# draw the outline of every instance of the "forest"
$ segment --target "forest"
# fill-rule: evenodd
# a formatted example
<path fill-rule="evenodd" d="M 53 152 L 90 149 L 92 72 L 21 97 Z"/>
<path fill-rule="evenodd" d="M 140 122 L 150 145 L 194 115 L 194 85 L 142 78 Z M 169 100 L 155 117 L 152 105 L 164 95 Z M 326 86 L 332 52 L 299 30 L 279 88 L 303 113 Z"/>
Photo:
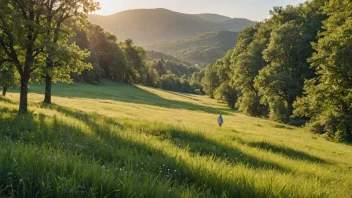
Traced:
<path fill-rule="evenodd" d="M 276 7 L 270 12 L 271 18 L 257 24 L 253 27 L 248 27 L 240 33 L 237 43 L 233 50 L 228 52 L 226 56 L 207 67 L 203 81 L 205 91 L 211 97 L 223 100 L 232 108 L 237 108 L 242 112 L 251 116 L 268 117 L 272 120 L 299 126 L 306 124 L 315 132 L 321 134 L 327 134 L 336 140 L 352 140 L 352 61 L 351 57 L 352 45 L 352 11 L 352 2 L 348 0 L 313 0 L 297 6 Z"/>

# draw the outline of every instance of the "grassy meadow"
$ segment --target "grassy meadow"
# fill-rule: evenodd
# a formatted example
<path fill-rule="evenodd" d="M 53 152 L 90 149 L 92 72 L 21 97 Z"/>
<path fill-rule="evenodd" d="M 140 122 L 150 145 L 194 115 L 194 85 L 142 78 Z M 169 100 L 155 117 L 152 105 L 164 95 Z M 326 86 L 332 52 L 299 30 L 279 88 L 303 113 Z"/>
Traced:
<path fill-rule="evenodd" d="M 352 146 L 328 141 L 323 137 L 311 133 L 304 129 L 284 125 L 263 119 L 249 117 L 229 109 L 215 101 L 204 96 L 200 96 L 170 92 L 139 86 L 124 85 L 105 81 L 98 85 L 78 84 L 56 84 L 53 88 L 53 105 L 48 106 L 41 103 L 43 99 L 44 85 L 31 85 L 29 97 L 31 114 L 17 114 L 19 94 L 14 91 L 5 98 L 0 97 L 0 197 L 300 197 L 352 197 Z M 219 113 L 223 114 L 225 123 L 223 127 L 217 126 L 216 120 Z"/>

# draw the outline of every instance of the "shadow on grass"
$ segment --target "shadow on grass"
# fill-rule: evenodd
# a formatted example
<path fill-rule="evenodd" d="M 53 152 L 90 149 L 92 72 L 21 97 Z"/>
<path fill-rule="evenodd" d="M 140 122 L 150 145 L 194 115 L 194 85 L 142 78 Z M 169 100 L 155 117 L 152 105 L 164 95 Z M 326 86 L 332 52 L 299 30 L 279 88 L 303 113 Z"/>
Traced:
<path fill-rule="evenodd" d="M 294 128 L 289 126 L 286 126 L 281 124 L 278 124 L 274 125 L 274 129 L 275 128 L 283 129 L 294 130 Z"/>
<path fill-rule="evenodd" d="M 257 148 L 276 153 L 287 157 L 296 160 L 300 160 L 307 161 L 315 163 L 331 164 L 331 163 L 325 160 L 315 156 L 309 154 L 302 151 L 298 151 L 288 147 L 276 145 L 268 142 L 263 141 L 261 142 L 249 142 L 245 143 L 246 145 Z"/>
<path fill-rule="evenodd" d="M 193 98 L 192 96 L 191 98 L 192 94 L 184 93 L 180 93 L 164 90 L 162 91 L 164 91 L 170 94 L 171 94 L 182 97 L 195 101 L 199 101 L 197 102 L 201 101 L 201 100 Z"/>
<path fill-rule="evenodd" d="M 156 177 L 171 181 L 175 186 L 179 185 L 189 187 L 193 186 L 205 192 L 209 191 L 211 196 L 244 197 L 263 197 L 270 196 L 269 192 L 264 189 L 259 189 L 255 188 L 254 184 L 244 178 L 223 177 L 215 172 L 206 172 L 180 159 L 175 158 L 167 154 L 163 151 L 155 148 L 147 142 L 142 142 L 133 139 L 125 133 L 129 133 L 129 129 L 110 118 L 103 117 L 100 115 L 88 114 L 78 111 L 73 111 L 67 108 L 55 105 L 44 107 L 57 111 L 65 115 L 73 120 L 83 122 L 85 126 L 76 125 L 67 123 L 55 117 L 48 117 L 45 115 L 19 114 L 13 113 L 10 118 L 0 120 L 0 136 L 4 136 L 13 141 L 19 141 L 26 144 L 43 145 L 50 145 L 51 149 L 63 150 L 88 160 L 93 160 L 98 161 L 103 165 L 111 165 L 119 167 L 130 167 L 137 172 L 135 177 L 143 177 L 142 171 L 152 174 Z M 183 139 L 190 138 L 189 142 L 204 141 L 205 145 L 209 146 L 210 141 L 197 136 L 183 134 L 183 137 L 173 137 Z M 123 190 L 108 195 L 110 196 L 121 195 Z M 241 155 L 239 151 L 231 151 L 231 155 Z M 210 154 L 210 151 L 202 151 L 206 154 Z M 102 195 L 110 192 L 104 192 L 101 188 Z M 197 152 L 195 147 L 191 152 Z M 223 147 L 221 152 L 228 148 Z M 220 157 L 219 153 L 214 154 Z M 0 112 L 4 111 L 1 107 Z M 57 173 L 59 177 L 61 173 Z"/>
<path fill-rule="evenodd" d="M 234 147 L 227 146 L 219 143 L 213 140 L 207 138 L 200 134 L 193 133 L 178 129 L 168 130 L 152 131 L 151 135 L 157 136 L 161 139 L 165 139 L 169 140 L 176 146 L 187 149 L 194 154 L 198 154 L 202 156 L 213 156 L 219 159 L 227 161 L 233 164 L 243 164 L 249 168 L 256 169 L 276 170 L 282 172 L 290 172 L 291 170 L 281 166 L 273 162 L 262 160 L 250 155 L 243 152 L 239 149 Z"/>
<path fill-rule="evenodd" d="M 187 102 L 180 101 L 168 99 L 161 97 L 155 94 L 140 88 L 140 87 L 133 85 L 129 85 L 114 83 L 105 81 L 100 85 L 80 84 L 66 85 L 61 83 L 53 86 L 53 96 L 79 98 L 99 99 L 104 100 L 112 100 L 124 102 L 129 103 L 151 105 L 161 107 L 178 109 L 182 109 L 206 112 L 208 113 L 217 114 L 221 113 L 227 116 L 228 112 L 223 109 L 206 106 L 199 105 Z M 36 86 L 29 91 L 40 94 L 44 94 L 44 87 L 39 89 L 38 85 L 34 85 Z"/>
<path fill-rule="evenodd" d="M 204 156 L 214 156 L 217 158 L 228 161 L 235 164 L 243 164 L 250 168 L 259 169 L 270 169 L 277 170 L 283 172 L 287 172 L 292 170 L 284 168 L 273 162 L 266 161 L 258 159 L 250 155 L 244 153 L 238 149 L 220 144 L 210 139 L 205 138 L 202 134 L 195 134 L 182 130 L 173 128 L 166 130 L 156 130 L 142 131 L 147 134 L 160 137 L 160 138 L 165 139 L 171 140 L 175 146 L 184 148 L 188 148 L 190 152 Z M 42 107 L 50 108 L 69 116 L 86 122 L 86 124 L 90 124 L 95 121 L 91 116 L 85 113 L 77 111 L 73 111 L 69 108 L 56 105 L 45 105 Z M 110 125 L 117 127 L 117 128 L 125 131 L 126 127 L 118 123 L 111 118 L 104 117 L 104 122 Z M 103 126 L 95 125 L 95 128 L 100 128 Z"/>
<path fill-rule="evenodd" d="M 1 96 L 0 97 L 0 101 L 3 102 L 9 103 L 12 104 L 16 104 L 16 103 L 9 99 L 5 97 Z"/>

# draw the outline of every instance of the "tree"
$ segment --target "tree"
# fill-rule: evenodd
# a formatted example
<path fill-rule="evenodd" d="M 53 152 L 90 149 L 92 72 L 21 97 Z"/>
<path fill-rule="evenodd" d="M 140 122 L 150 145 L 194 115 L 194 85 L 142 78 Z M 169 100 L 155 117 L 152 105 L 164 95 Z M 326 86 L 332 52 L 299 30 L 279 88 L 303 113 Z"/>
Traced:
<path fill-rule="evenodd" d="M 257 116 L 265 116 L 267 113 L 267 106 L 260 103 L 261 98 L 259 94 L 259 90 L 254 86 L 254 81 L 260 70 L 267 64 L 262 55 L 263 52 L 267 45 L 269 41 L 271 29 L 268 24 L 264 23 L 258 23 L 255 28 L 249 27 L 242 31 L 239 36 L 237 44 L 233 52 L 231 60 L 232 64 L 233 76 L 232 80 L 238 92 L 239 97 L 237 103 L 238 109 L 248 115 Z"/>
<path fill-rule="evenodd" d="M 128 67 L 127 75 L 125 77 L 124 81 L 127 82 L 140 82 L 141 78 L 141 71 L 144 66 L 145 52 L 143 48 L 142 47 L 134 46 L 133 40 L 132 39 L 128 39 L 124 42 L 120 43 L 120 46 L 124 53 Z"/>
<path fill-rule="evenodd" d="M 2 88 L 2 94 L 5 98 L 8 88 L 12 85 L 14 85 L 16 81 L 15 78 L 16 73 L 15 72 L 15 68 L 13 66 L 9 65 L 1 67 L 0 68 L 0 85 Z"/>
<path fill-rule="evenodd" d="M 98 57 L 99 61 L 99 66 L 102 70 L 102 76 L 103 78 L 115 81 L 120 81 L 120 82 L 124 81 L 126 76 L 128 72 L 128 68 L 125 56 L 121 48 L 117 43 L 117 38 L 109 33 L 105 32 L 102 28 L 96 25 L 90 25 L 87 31 L 88 39 L 91 44 L 92 51 L 96 53 Z"/>
<path fill-rule="evenodd" d="M 180 80 L 175 74 L 169 73 L 170 74 L 166 74 L 162 76 L 161 77 L 159 82 L 160 84 L 160 88 L 166 90 L 173 91 L 177 91 L 179 92 L 181 88 L 181 84 Z"/>
<path fill-rule="evenodd" d="M 352 61 L 351 57 L 352 45 L 352 15 L 351 10 L 352 6 L 352 2 L 348 0 L 332 0 L 324 7 L 324 11 L 329 17 L 324 23 L 324 31 L 320 33 L 318 42 L 313 45 L 316 51 L 310 60 L 313 67 L 316 71 L 317 77 L 305 82 L 305 96 L 301 97 L 295 104 L 295 115 L 305 117 L 310 119 L 310 125 L 316 132 L 323 133 L 327 133 L 338 140 L 352 140 L 352 126 L 351 122 L 352 118 Z"/>
<path fill-rule="evenodd" d="M 181 87 L 179 91 L 185 93 L 192 93 L 193 91 L 191 86 L 190 85 L 189 81 L 185 79 L 181 79 L 180 81 L 181 85 Z"/>
<path fill-rule="evenodd" d="M 297 97 L 301 95 L 303 91 L 303 87 L 304 79 L 308 79 L 312 77 L 312 72 L 309 68 L 307 61 L 306 61 L 310 54 L 306 54 L 304 50 L 308 44 L 305 43 L 304 34 L 302 26 L 298 25 L 294 22 L 290 22 L 283 25 L 279 28 L 273 31 L 271 37 L 271 41 L 268 47 L 264 52 L 264 57 L 268 63 L 270 64 L 260 71 L 259 75 L 256 80 L 256 86 L 260 91 L 260 93 L 263 97 L 263 101 L 269 104 L 270 108 L 270 117 L 275 120 L 287 122 L 292 114 L 293 110 L 293 103 Z"/>
<path fill-rule="evenodd" d="M 166 70 L 164 66 L 164 61 L 162 60 L 157 60 L 153 66 L 153 68 L 157 71 L 160 76 L 164 75 L 165 73 L 166 75 Z"/>
<path fill-rule="evenodd" d="M 19 111 L 23 112 L 27 112 L 27 105 L 28 85 L 32 72 L 39 68 L 39 66 L 43 64 L 42 60 L 38 58 L 44 49 L 45 45 L 45 40 L 43 35 L 47 29 L 42 25 L 43 19 L 42 14 L 44 11 L 44 4 L 42 1 L 26 0 L 21 1 L 11 0 L 0 0 L 0 46 L 7 56 L 15 66 L 21 78 L 20 87 L 20 98 Z"/>
<path fill-rule="evenodd" d="M 270 42 L 267 48 L 263 53 L 263 57 L 268 65 L 261 70 L 256 80 L 256 86 L 260 93 L 264 104 L 269 104 L 270 110 L 270 117 L 275 120 L 286 122 L 291 121 L 291 117 L 293 112 L 293 104 L 297 97 L 302 96 L 303 92 L 304 80 L 314 78 L 314 70 L 310 66 L 307 60 L 313 52 L 311 43 L 316 41 L 316 36 L 322 25 L 322 21 L 326 16 L 320 11 L 325 2 L 321 0 L 315 0 L 296 7 L 289 6 L 285 9 L 276 9 L 273 21 L 277 28 L 272 31 L 270 38 Z"/>
<path fill-rule="evenodd" d="M 61 2 L 64 7 L 69 7 L 73 5 L 78 5 L 79 7 L 75 13 L 75 16 L 82 12 L 86 12 L 90 10 L 85 5 L 92 3 L 94 1 L 81 0 L 73 1 L 67 1 L 49 0 L 45 1 L 29 0 L 0 0 L 0 47 L 15 66 L 20 76 L 20 98 L 19 111 L 23 112 L 27 112 L 28 108 L 28 86 L 31 78 L 31 74 L 36 71 L 40 72 L 43 71 L 46 64 L 46 58 L 50 53 L 50 49 L 52 49 L 52 41 L 55 34 L 49 33 L 54 31 L 60 33 L 62 29 L 52 29 L 52 24 L 48 23 L 47 19 L 50 18 L 50 11 L 46 8 L 56 2 Z M 55 9 L 59 9 L 56 6 Z"/>
<path fill-rule="evenodd" d="M 231 57 L 233 53 L 233 50 L 229 50 L 225 56 L 221 59 L 218 59 L 214 65 L 216 69 L 216 74 L 218 78 L 219 83 L 216 89 L 215 90 L 215 98 L 224 102 L 228 104 L 228 106 L 232 109 L 234 108 L 238 98 L 238 94 L 233 82 L 232 76 L 233 74 L 233 69 L 231 65 Z"/>
<path fill-rule="evenodd" d="M 232 84 L 227 81 L 225 82 L 224 82 L 217 88 L 215 92 L 218 99 L 227 103 L 228 107 L 229 107 L 232 109 L 234 109 L 238 98 L 238 94 L 236 89 L 233 84 Z"/>
<path fill-rule="evenodd" d="M 77 24 L 81 25 L 85 23 L 87 13 L 96 10 L 98 6 L 97 2 L 82 0 L 70 0 L 69 2 L 66 0 L 49 0 L 44 2 L 46 21 L 47 31 L 46 35 L 47 37 L 47 41 L 45 49 L 45 61 L 46 65 L 45 70 L 45 94 L 44 103 L 51 104 L 51 89 L 53 80 L 66 81 L 70 81 L 70 73 L 80 73 L 85 70 L 91 68 L 90 64 L 83 62 L 84 59 L 89 56 L 88 50 L 83 52 L 75 44 L 67 45 L 67 42 L 74 32 L 72 30 L 67 24 L 73 25 Z M 56 76 L 55 74 L 60 74 Z"/>
<path fill-rule="evenodd" d="M 202 85 L 204 86 L 204 90 L 209 96 L 209 97 L 213 99 L 214 97 L 216 88 L 219 86 L 219 80 L 217 74 L 217 69 L 215 64 L 212 64 L 207 67 L 205 71 L 205 75 L 202 79 Z"/>
<path fill-rule="evenodd" d="M 150 67 L 145 69 L 147 69 L 146 79 L 144 83 L 145 85 L 154 87 L 157 86 L 158 82 L 160 77 L 157 71 L 154 69 Z"/>
<path fill-rule="evenodd" d="M 98 52 L 97 51 L 89 40 L 87 31 L 84 31 L 74 27 L 73 28 L 75 32 L 75 36 L 69 40 L 71 40 L 75 43 L 81 48 L 79 49 L 88 49 L 90 52 L 90 56 L 83 61 L 92 65 L 92 69 L 83 71 L 81 76 L 80 76 L 76 74 L 72 74 L 75 81 L 83 81 L 89 83 L 99 83 L 101 79 L 103 74 L 103 70 L 100 65 Z"/>
<path fill-rule="evenodd" d="M 6 64 L 9 64 L 10 59 L 8 59 L 7 60 L 6 55 L 3 50 L 2 51 L 0 47 L 0 85 L 2 88 L 2 94 L 5 98 L 7 91 L 7 90 L 14 82 L 14 74 L 13 67 L 8 67 L 10 66 Z"/>

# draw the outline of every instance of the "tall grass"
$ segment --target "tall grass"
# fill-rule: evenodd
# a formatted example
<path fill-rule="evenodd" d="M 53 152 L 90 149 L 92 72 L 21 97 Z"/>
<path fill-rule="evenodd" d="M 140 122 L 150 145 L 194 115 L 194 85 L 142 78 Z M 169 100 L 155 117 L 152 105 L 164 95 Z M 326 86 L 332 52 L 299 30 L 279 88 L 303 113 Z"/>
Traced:
<path fill-rule="evenodd" d="M 205 97 L 180 94 L 142 87 L 134 87 L 106 82 L 100 86 L 76 84 L 72 85 L 56 85 L 53 92 L 58 95 L 54 98 L 55 104 L 49 106 L 41 104 L 41 88 L 38 84 L 32 87 L 31 102 L 31 114 L 16 114 L 18 93 L 11 93 L 7 99 L 0 98 L 0 196 L 29 197 L 193 197 L 348 197 L 352 195 L 352 160 L 351 146 L 329 142 L 318 136 L 310 134 L 303 129 L 289 127 L 261 119 L 247 117 L 231 111 Z M 214 122 L 218 112 L 225 112 L 225 126 L 219 129 Z M 94 92 L 100 94 L 90 97 Z"/>

